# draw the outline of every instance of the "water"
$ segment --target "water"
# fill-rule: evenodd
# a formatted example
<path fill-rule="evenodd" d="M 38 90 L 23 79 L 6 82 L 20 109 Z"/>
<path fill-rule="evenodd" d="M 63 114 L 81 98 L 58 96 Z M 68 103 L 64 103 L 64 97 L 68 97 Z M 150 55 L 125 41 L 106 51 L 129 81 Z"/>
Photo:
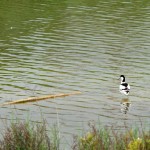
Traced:
<path fill-rule="evenodd" d="M 0 102 L 3 103 L 7 101 L 20 99 L 35 96 L 41 96 L 50 94 L 65 93 L 69 93 L 75 91 L 81 91 L 83 94 L 66 97 L 51 99 L 34 103 L 21 104 L 13 106 L 3 106 L 0 110 L 0 115 L 2 122 L 0 126 L 3 129 L 3 122 L 12 120 L 14 116 L 23 120 L 29 117 L 33 121 L 41 122 L 41 118 L 45 118 L 50 126 L 55 123 L 59 124 L 60 132 L 61 136 L 66 138 L 73 134 L 80 133 L 82 128 L 86 129 L 87 125 L 90 120 L 99 121 L 104 125 L 114 125 L 119 129 L 123 129 L 124 124 L 130 125 L 143 123 L 149 125 L 150 121 L 150 111 L 149 107 L 150 103 L 149 97 L 150 55 L 150 35 L 150 4 L 148 0 L 142 1 L 138 0 L 134 1 L 90 1 L 53 1 L 55 0 L 41 2 L 41 1 L 32 2 L 28 0 L 20 2 L 16 1 L 7 1 L 2 0 L 0 3 L 0 79 Z M 120 94 L 118 89 L 120 83 L 118 79 L 121 74 L 124 74 L 128 83 L 130 83 L 131 89 L 130 97 L 124 97 Z"/>

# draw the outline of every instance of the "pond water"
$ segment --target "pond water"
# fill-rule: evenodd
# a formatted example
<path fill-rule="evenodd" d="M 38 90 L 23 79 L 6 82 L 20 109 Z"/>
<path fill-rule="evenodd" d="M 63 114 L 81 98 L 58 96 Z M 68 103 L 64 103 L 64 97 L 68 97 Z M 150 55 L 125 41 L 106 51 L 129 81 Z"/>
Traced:
<path fill-rule="evenodd" d="M 60 135 L 65 138 L 72 136 L 72 134 L 81 133 L 83 128 L 86 129 L 89 121 L 93 120 L 107 126 L 115 125 L 119 129 L 123 129 L 124 124 L 130 125 L 143 123 L 150 126 L 150 105 L 149 92 L 150 86 L 149 82 L 150 72 L 150 0 L 112 1 L 99 0 L 61 1 L 50 0 L 40 1 L 9 1 L 1 0 L 0 5 L 0 99 L 0 103 L 35 96 L 39 96 L 62 93 L 69 93 L 80 90 L 82 94 L 36 102 L 24 104 L 1 106 L 0 111 L 0 115 L 1 119 L 0 128 L 3 128 L 5 120 L 12 120 L 14 116 L 23 120 L 29 118 L 33 121 L 41 122 L 41 118 L 45 118 L 50 126 L 55 123 L 59 124 L 60 131 Z M 119 86 L 120 82 L 118 79 L 121 74 L 126 75 L 126 81 L 130 83 L 131 89 L 130 95 L 126 98 L 119 93 Z"/>

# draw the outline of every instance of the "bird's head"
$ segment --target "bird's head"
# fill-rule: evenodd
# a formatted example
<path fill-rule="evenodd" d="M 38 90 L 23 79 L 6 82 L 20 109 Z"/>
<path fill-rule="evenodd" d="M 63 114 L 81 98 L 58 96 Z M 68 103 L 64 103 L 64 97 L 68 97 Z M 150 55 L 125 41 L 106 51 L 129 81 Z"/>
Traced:
<path fill-rule="evenodd" d="M 120 78 L 121 82 L 125 82 L 125 76 L 124 75 L 120 75 Z"/>

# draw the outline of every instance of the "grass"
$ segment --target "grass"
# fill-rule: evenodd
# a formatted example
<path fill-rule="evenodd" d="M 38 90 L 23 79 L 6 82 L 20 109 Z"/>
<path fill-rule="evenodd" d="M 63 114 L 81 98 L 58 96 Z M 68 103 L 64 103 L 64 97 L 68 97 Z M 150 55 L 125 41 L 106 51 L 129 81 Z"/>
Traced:
<path fill-rule="evenodd" d="M 56 145 L 57 138 L 57 134 L 55 130 L 55 137 L 53 138 L 53 142 L 52 142 L 47 134 L 46 127 L 46 123 L 44 122 L 41 124 L 37 124 L 26 121 L 24 122 L 17 121 L 16 123 L 11 123 L 10 127 L 7 127 L 4 132 L 3 137 L 0 142 L 0 150 L 57 150 L 58 148 L 58 144 Z"/>
<path fill-rule="evenodd" d="M 150 130 L 146 132 L 147 131 L 141 131 L 137 128 L 133 129 L 132 128 L 128 129 L 127 128 L 125 132 L 119 132 L 117 131 L 113 128 L 106 128 L 108 127 L 100 128 L 96 129 L 95 125 L 90 125 L 90 130 L 81 137 L 78 136 L 74 141 L 73 148 L 73 150 L 150 150 Z"/>
<path fill-rule="evenodd" d="M 82 136 L 76 136 L 72 145 L 71 144 L 71 149 L 74 150 L 150 150 L 150 130 L 146 132 L 147 131 L 139 130 L 138 128 L 132 129 L 133 128 L 128 129 L 127 128 L 125 132 L 120 132 L 115 130 L 114 128 L 100 127 L 96 128 L 94 124 L 89 124 L 89 131 L 87 132 Z M 51 131 L 51 136 L 49 135 L 47 130 L 45 121 L 44 120 L 42 124 L 33 123 L 28 121 L 20 122 L 22 121 L 17 121 L 11 123 L 10 127 L 6 127 L 5 132 L 4 132 L 1 140 L 0 141 L 0 150 L 61 150 L 60 145 L 59 133 L 58 128 L 57 126 L 54 126 Z"/>

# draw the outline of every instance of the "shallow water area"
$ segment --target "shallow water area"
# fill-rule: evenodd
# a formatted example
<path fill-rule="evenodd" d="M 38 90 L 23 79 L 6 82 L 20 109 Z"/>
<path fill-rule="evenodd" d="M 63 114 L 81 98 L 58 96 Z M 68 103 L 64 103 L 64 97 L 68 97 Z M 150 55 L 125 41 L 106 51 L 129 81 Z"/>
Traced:
<path fill-rule="evenodd" d="M 64 93 L 70 93 L 74 91 L 81 91 L 81 95 L 76 95 L 23 104 L 2 106 L 0 110 L 0 115 L 1 119 L 0 128 L 3 128 L 5 121 L 13 120 L 14 116 L 22 120 L 29 118 L 33 121 L 40 122 L 44 117 L 50 126 L 55 123 L 59 126 L 61 136 L 67 139 L 74 134 L 81 133 L 83 128 L 87 130 L 90 119 L 108 126 L 115 125 L 116 129 L 123 130 L 125 124 L 129 126 L 134 124 L 140 126 L 142 121 L 143 126 L 149 127 L 150 123 L 150 108 L 149 92 L 150 86 L 149 82 L 150 70 L 150 43 L 149 45 L 150 37 L 150 3 L 148 0 L 142 1 L 138 0 L 132 1 L 83 1 L 53 1 L 37 1 L 31 2 L 30 0 L 18 2 L 19 1 L 6 1 L 2 0 L 0 3 L 0 81 L 0 103 L 35 96 Z M 119 86 L 120 82 L 118 79 L 121 74 L 126 75 L 126 81 L 131 85 L 131 91 L 129 97 L 123 96 L 119 93 Z"/>

